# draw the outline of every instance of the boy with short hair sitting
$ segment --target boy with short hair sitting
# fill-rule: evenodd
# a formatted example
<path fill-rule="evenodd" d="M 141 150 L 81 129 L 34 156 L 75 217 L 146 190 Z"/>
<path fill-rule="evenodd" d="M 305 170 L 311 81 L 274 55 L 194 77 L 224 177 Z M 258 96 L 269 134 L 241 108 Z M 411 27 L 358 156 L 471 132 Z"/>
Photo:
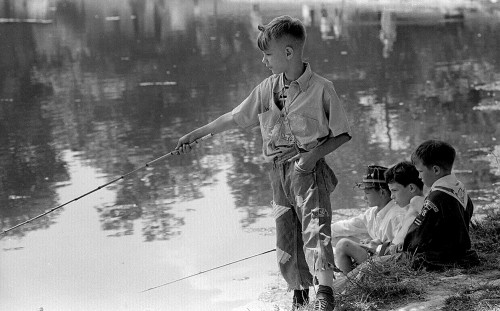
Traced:
<path fill-rule="evenodd" d="M 353 269 L 352 261 L 358 264 L 363 262 L 376 252 L 377 247 L 384 243 L 392 241 L 396 233 L 399 229 L 404 215 L 404 211 L 398 207 L 395 201 L 391 199 L 391 193 L 384 176 L 387 168 L 381 166 L 374 165 L 368 166 L 366 175 L 363 179 L 363 183 L 358 183 L 357 187 L 364 190 L 364 197 L 370 208 L 363 213 L 355 217 L 337 222 L 332 225 L 332 237 L 338 237 L 342 236 L 346 237 L 339 240 L 335 247 L 335 262 L 338 268 L 345 274 Z M 359 243 L 354 241 L 351 237 L 358 237 L 367 233 L 370 238 Z"/>
<path fill-rule="evenodd" d="M 423 265 L 429 269 L 437 269 L 452 265 L 470 266 L 478 263 L 477 254 L 471 248 L 471 240 L 469 234 L 469 226 L 474 207 L 472 202 L 468 195 L 463 183 L 458 180 L 452 170 L 456 154 L 455 149 L 445 141 L 429 140 L 421 144 L 413 153 L 411 157 L 412 161 L 415 165 L 424 184 L 431 189 L 426 198 L 421 212 L 410 227 L 404 241 L 403 250 L 411 254 L 416 255 L 417 263 Z"/>
<path fill-rule="evenodd" d="M 398 231 L 387 249 L 378 249 L 380 255 L 382 255 L 396 252 L 398 248 L 402 248 L 402 245 L 409 228 L 415 219 L 420 213 L 422 209 L 424 201 L 423 192 L 423 182 L 419 177 L 419 173 L 414 165 L 408 161 L 402 161 L 391 167 L 385 172 L 385 178 L 391 192 L 391 197 L 405 212 L 400 229 Z"/>

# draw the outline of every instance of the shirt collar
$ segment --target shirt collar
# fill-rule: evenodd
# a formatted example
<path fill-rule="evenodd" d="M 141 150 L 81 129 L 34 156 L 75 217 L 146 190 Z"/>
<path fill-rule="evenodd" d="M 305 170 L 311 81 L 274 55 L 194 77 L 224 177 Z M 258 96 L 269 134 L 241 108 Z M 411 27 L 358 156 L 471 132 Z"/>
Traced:
<path fill-rule="evenodd" d="M 446 175 L 444 176 L 435 181 L 432 185 L 431 188 L 433 188 L 437 186 L 453 188 L 456 188 L 460 186 L 459 183 L 459 182 L 454 173 L 450 173 L 452 174 Z"/>
<path fill-rule="evenodd" d="M 292 81 L 292 83 L 296 82 L 299 86 L 299 88 L 302 92 L 306 91 L 309 85 L 309 82 L 313 74 L 309 63 L 305 62 L 304 64 L 305 68 L 304 73 L 296 80 Z M 276 82 L 274 89 L 274 92 L 279 92 L 284 86 L 284 73 L 283 73 L 279 75 L 278 74 L 278 79 L 276 80 L 277 84 Z"/>
<path fill-rule="evenodd" d="M 391 210 L 395 207 L 398 207 L 395 201 L 391 199 L 377 214 L 377 217 L 381 217 L 382 218 Z"/>
<path fill-rule="evenodd" d="M 451 174 L 445 176 L 435 181 L 431 188 L 431 191 L 439 190 L 446 193 L 455 198 L 460 202 L 464 209 L 466 208 L 468 200 L 468 196 L 464 184 L 456 178 L 455 174 L 451 173 Z"/>
<path fill-rule="evenodd" d="M 312 76 L 312 71 L 310 66 L 309 63 L 304 63 L 305 69 L 304 73 L 295 81 L 299 84 L 299 87 L 301 91 L 305 91 L 308 88 L 309 82 Z"/>

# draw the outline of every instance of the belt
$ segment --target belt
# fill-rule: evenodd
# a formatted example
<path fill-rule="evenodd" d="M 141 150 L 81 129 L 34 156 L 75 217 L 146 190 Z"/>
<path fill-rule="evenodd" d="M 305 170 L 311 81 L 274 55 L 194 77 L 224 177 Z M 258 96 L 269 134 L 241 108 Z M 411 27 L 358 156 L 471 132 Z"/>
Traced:
<path fill-rule="evenodd" d="M 273 158 L 273 161 L 275 165 L 277 165 L 282 164 L 301 152 L 299 148 L 295 145 L 292 146 L 292 147 L 283 151 L 278 155 Z"/>

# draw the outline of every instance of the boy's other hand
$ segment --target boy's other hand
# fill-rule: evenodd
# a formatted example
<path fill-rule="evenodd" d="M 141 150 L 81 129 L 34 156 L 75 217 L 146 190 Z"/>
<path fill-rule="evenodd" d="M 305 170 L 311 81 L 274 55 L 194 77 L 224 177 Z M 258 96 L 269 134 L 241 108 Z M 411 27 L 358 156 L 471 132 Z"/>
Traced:
<path fill-rule="evenodd" d="M 301 169 L 305 171 L 312 171 L 315 167 L 317 161 L 316 157 L 315 159 L 312 152 L 306 152 L 304 153 L 300 153 L 294 156 L 288 160 L 289 162 L 294 163 L 296 162 L 296 165 Z"/>

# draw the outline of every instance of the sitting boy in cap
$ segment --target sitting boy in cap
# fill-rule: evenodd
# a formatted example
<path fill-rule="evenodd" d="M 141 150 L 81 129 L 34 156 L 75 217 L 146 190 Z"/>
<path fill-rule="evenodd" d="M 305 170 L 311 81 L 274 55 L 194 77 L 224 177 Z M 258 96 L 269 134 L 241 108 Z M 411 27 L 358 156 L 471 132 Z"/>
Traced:
<path fill-rule="evenodd" d="M 364 191 L 364 198 L 370 207 L 363 213 L 355 217 L 332 224 L 332 237 L 347 237 L 339 240 L 335 247 L 335 262 L 337 266 L 343 273 L 347 273 L 353 269 L 352 261 L 358 264 L 364 261 L 376 252 L 376 248 L 383 243 L 392 241 L 401 225 L 404 214 L 404 210 L 398 207 L 395 201 L 391 199 L 391 193 L 385 180 L 384 175 L 387 168 L 373 165 L 375 166 L 368 166 L 367 173 L 362 182 L 356 185 Z M 368 234 L 370 238 L 360 243 L 353 241 L 351 237 L 358 238 L 364 234 Z"/>

